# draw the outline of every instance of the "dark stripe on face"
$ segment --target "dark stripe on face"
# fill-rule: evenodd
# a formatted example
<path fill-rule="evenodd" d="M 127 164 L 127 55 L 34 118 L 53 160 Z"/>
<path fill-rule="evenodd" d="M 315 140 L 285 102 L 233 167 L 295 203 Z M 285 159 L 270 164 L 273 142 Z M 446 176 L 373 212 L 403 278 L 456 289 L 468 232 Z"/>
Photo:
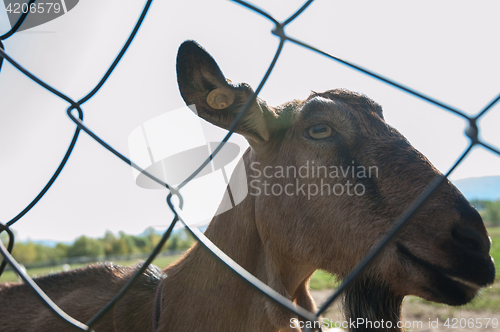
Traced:
<path fill-rule="evenodd" d="M 355 185 L 362 185 L 364 189 L 364 193 L 361 197 L 369 206 L 370 210 L 374 213 L 381 209 L 385 200 L 380 191 L 377 176 L 379 176 L 378 171 L 370 173 L 370 166 L 379 166 L 375 165 L 370 165 L 365 156 L 361 155 L 358 156 L 359 151 L 363 151 L 362 147 L 364 144 L 363 140 L 358 140 L 354 147 L 350 148 L 347 144 L 340 145 L 338 152 L 339 162 L 344 168 L 349 166 L 354 167 L 355 171 L 354 174 L 354 178 L 352 178 L 352 173 L 349 174 L 350 181 Z M 364 169 L 366 176 L 357 176 L 362 174 L 358 173 Z"/>

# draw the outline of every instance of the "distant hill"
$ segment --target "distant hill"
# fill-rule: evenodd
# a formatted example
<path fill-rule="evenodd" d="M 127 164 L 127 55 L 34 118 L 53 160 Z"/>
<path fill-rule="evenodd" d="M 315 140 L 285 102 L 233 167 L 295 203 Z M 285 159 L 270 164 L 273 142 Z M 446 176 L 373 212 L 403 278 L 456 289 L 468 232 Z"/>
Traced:
<path fill-rule="evenodd" d="M 500 176 L 487 176 L 483 177 L 469 178 L 453 181 L 452 181 L 468 200 L 476 199 L 487 200 L 493 201 L 500 200 Z"/>

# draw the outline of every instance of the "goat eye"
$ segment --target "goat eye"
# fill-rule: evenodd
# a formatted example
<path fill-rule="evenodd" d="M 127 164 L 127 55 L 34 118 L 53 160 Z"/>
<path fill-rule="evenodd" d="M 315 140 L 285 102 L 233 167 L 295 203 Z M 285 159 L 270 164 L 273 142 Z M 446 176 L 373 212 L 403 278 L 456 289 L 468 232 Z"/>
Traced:
<path fill-rule="evenodd" d="M 308 133 L 310 137 L 317 140 L 324 139 L 325 139 L 331 136 L 333 131 L 331 127 L 327 125 L 318 125 L 311 127 L 308 129 Z"/>

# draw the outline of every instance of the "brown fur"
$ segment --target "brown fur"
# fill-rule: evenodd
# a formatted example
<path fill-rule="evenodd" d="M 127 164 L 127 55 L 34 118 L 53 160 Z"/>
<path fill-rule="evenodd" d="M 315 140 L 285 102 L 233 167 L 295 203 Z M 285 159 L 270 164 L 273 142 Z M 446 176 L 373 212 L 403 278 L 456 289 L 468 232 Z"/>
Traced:
<path fill-rule="evenodd" d="M 316 310 L 308 290 L 309 278 L 315 270 L 322 269 L 343 278 L 391 227 L 393 223 L 439 172 L 398 132 L 384 121 L 381 107 L 363 95 L 338 89 L 313 94 L 306 100 L 291 102 L 274 108 L 255 98 L 237 131 L 248 139 L 251 146 L 242 159 L 247 179 L 233 175 L 230 185 L 232 191 L 248 182 L 250 194 L 237 206 L 213 218 L 205 235 L 244 268 L 281 294 L 308 310 Z M 489 253 L 490 243 L 480 216 L 450 182 L 440 186 L 431 199 L 393 240 L 374 264 L 358 278 L 345 294 L 344 305 L 347 319 L 363 318 L 373 321 L 390 321 L 394 326 L 383 331 L 401 331 L 396 326 L 404 296 L 411 294 L 433 301 L 460 305 L 472 300 L 478 289 L 493 282 L 495 271 Z M 159 331 L 260 331 L 265 332 L 292 331 L 289 320 L 295 317 L 244 283 L 197 243 L 178 261 L 165 269 L 166 279 L 162 284 L 162 310 L 159 321 Z M 179 88 L 187 104 L 195 104 L 200 117 L 227 129 L 253 90 L 245 84 L 235 85 L 227 81 L 215 62 L 203 49 L 193 42 L 186 42 L 180 47 L 177 65 Z M 73 317 L 84 322 L 108 302 L 132 274 L 134 269 L 100 265 L 36 280 L 51 298 Z M 283 187 L 295 183 L 296 178 L 264 177 L 265 169 L 292 166 L 300 167 L 314 161 L 317 166 L 377 166 L 378 176 L 370 178 L 348 175 L 338 178 L 301 177 L 301 185 L 318 185 L 321 179 L 331 185 L 362 184 L 366 190 L 363 195 L 275 195 L 255 194 L 256 189 L 265 190 L 264 181 Z M 0 323 L 3 331 L 51 331 L 63 329 L 63 325 L 45 310 L 22 285 L 7 284 L 0 287 Z M 117 331 L 151 331 L 153 302 L 161 277 L 159 271 L 149 271 L 118 304 L 114 315 Z M 327 139 L 314 140 L 309 129 L 328 124 L 334 131 Z M 95 327 L 97 331 L 114 331 L 110 313 Z M 209 103 L 206 96 L 216 89 L 227 92 L 230 97 L 212 95 Z M 357 326 L 353 331 L 372 331 L 368 326 Z"/>

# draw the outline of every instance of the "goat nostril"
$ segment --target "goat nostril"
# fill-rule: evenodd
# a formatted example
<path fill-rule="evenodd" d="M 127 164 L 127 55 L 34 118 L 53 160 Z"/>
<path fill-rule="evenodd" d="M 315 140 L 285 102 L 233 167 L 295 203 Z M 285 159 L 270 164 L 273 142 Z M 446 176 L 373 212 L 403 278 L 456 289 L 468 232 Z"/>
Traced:
<path fill-rule="evenodd" d="M 481 242 L 477 235 L 474 231 L 459 227 L 456 227 L 452 232 L 452 236 L 454 240 L 463 246 L 475 251 L 482 251 L 482 247 Z"/>

